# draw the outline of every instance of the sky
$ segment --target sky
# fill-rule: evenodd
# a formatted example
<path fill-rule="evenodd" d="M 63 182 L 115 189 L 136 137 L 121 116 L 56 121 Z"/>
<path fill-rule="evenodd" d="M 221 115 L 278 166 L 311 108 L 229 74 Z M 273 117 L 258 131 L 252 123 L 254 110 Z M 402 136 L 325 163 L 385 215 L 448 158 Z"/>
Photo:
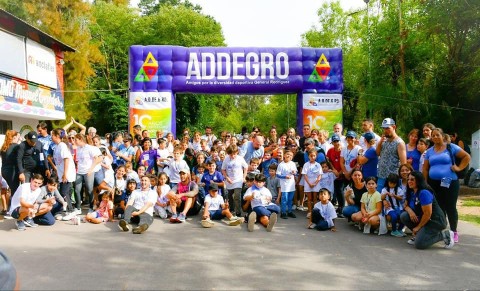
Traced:
<path fill-rule="evenodd" d="M 301 35 L 307 31 L 318 22 L 318 17 L 316 13 L 323 3 L 330 1 L 327 0 L 218 0 L 190 0 L 191 3 L 199 4 L 202 8 L 203 13 L 211 16 L 221 24 L 227 46 L 232 47 L 300 47 Z M 340 0 L 341 4 L 344 9 L 359 9 L 366 6 L 364 0 Z"/>

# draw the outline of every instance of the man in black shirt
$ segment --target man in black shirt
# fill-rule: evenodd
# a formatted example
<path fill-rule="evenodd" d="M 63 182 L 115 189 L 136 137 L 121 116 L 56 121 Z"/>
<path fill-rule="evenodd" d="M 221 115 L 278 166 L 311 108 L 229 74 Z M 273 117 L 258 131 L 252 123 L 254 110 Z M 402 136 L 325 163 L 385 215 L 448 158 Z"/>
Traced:
<path fill-rule="evenodd" d="M 21 143 L 18 147 L 17 154 L 17 167 L 19 176 L 18 177 L 21 183 L 28 182 L 34 173 L 38 173 L 47 178 L 51 177 L 50 176 L 50 172 L 48 168 L 48 162 L 43 151 L 42 145 L 37 139 L 37 133 L 31 130 L 25 137 L 26 140 Z"/>

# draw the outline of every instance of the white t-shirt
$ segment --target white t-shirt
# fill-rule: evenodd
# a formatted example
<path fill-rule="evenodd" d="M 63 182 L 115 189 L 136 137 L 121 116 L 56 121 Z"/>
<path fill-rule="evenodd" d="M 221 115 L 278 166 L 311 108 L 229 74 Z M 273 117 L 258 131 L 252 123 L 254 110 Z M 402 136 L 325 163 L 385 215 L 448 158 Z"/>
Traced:
<path fill-rule="evenodd" d="M 168 172 L 171 184 L 172 183 L 180 183 L 181 179 L 180 178 L 179 171 L 183 169 L 189 169 L 188 165 L 185 160 L 176 161 L 172 159 L 168 164 Z"/>
<path fill-rule="evenodd" d="M 302 175 L 306 175 L 307 177 L 309 182 L 311 183 L 315 182 L 318 177 L 319 176 L 323 174 L 323 171 L 321 165 L 317 162 L 312 163 L 309 161 L 306 163 L 305 163 L 302 169 Z"/>
<path fill-rule="evenodd" d="M 158 198 L 157 199 L 158 202 L 163 203 L 167 203 L 168 201 L 167 195 L 168 193 L 171 189 L 169 185 L 165 184 L 165 185 L 160 186 L 160 189 L 157 185 L 157 193 L 159 188 L 161 194 L 158 196 L 158 194 L 157 194 Z"/>
<path fill-rule="evenodd" d="M 287 162 L 289 163 L 281 162 L 278 166 L 276 174 L 277 176 L 280 180 L 281 192 L 290 192 L 295 191 L 295 179 L 293 175 L 297 173 L 297 169 L 295 163 L 292 161 Z M 283 178 L 288 175 L 292 176 L 290 178 L 290 179 Z M 320 169 L 321 171 L 321 166 Z"/>
<path fill-rule="evenodd" d="M 337 218 L 337 215 L 334 207 L 332 203 L 331 202 L 327 202 L 327 204 L 322 204 L 321 202 L 317 202 L 314 206 L 314 209 L 319 209 L 321 215 L 328 224 L 328 227 L 333 227 L 334 225 L 333 219 Z"/>
<path fill-rule="evenodd" d="M 333 195 L 334 191 L 334 181 L 336 178 L 335 174 L 332 172 L 322 173 L 322 177 L 319 183 L 320 184 L 320 188 L 325 188 L 329 190 L 331 195 Z"/>
<path fill-rule="evenodd" d="M 136 172 L 132 170 L 133 171 L 127 172 L 126 176 L 126 180 L 134 179 L 136 182 L 138 186 L 140 183 L 140 179 L 137 172 Z"/>
<path fill-rule="evenodd" d="M 135 209 L 139 210 L 143 208 L 147 202 L 151 202 L 153 204 L 144 212 L 146 213 L 152 216 L 153 216 L 153 207 L 155 204 L 157 200 L 158 195 L 157 194 L 154 190 L 148 189 L 147 191 L 143 191 L 139 189 L 133 191 L 129 199 L 129 202 L 133 201 L 132 205 Z"/>
<path fill-rule="evenodd" d="M 358 158 L 358 153 L 361 148 L 361 147 L 357 145 L 353 145 L 355 146 L 351 149 L 349 149 L 346 147 L 342 148 L 340 155 L 344 159 L 345 163 L 345 167 L 347 172 L 349 172 L 353 169 L 352 168 L 350 165 L 351 161 Z"/>
<path fill-rule="evenodd" d="M 102 156 L 101 152 L 100 152 L 99 148 L 86 144 L 85 146 L 81 147 L 77 147 L 76 158 L 77 156 L 77 173 L 80 174 L 87 174 L 88 171 L 92 165 L 94 161 L 97 156 Z M 100 169 L 101 165 L 99 164 L 94 168 L 93 172 L 97 172 Z"/>
<path fill-rule="evenodd" d="M 398 209 L 403 210 L 403 204 L 405 197 L 405 193 L 402 187 L 398 186 L 396 195 L 402 197 L 402 200 L 398 200 L 394 197 L 389 197 L 387 194 L 386 199 L 386 200 L 390 202 L 392 207 L 388 209 L 385 209 L 385 213 L 387 214 L 394 209 Z M 386 187 L 382 189 L 381 194 L 382 195 L 386 194 L 387 193 L 394 193 L 396 189 L 392 188 Z"/>
<path fill-rule="evenodd" d="M 38 196 L 40 195 L 41 191 L 41 187 L 38 188 L 34 191 L 32 191 L 30 187 L 30 183 L 24 183 L 19 186 L 14 194 L 12 198 L 11 203 L 10 213 L 15 209 L 20 206 L 20 201 L 22 197 L 27 203 L 34 204 Z"/>
<path fill-rule="evenodd" d="M 272 196 L 270 191 L 266 187 L 258 188 L 255 185 L 249 188 L 248 188 L 244 196 L 244 198 L 246 197 L 253 196 L 253 198 L 251 201 L 251 205 L 252 209 L 258 206 L 266 206 L 270 204 L 271 202 Z"/>
<path fill-rule="evenodd" d="M 248 169 L 248 166 L 244 158 L 238 155 L 232 160 L 230 156 L 231 155 L 227 155 L 224 160 L 222 164 L 222 171 L 225 170 L 225 178 L 228 177 L 232 180 L 232 183 L 228 183 L 225 179 L 226 188 L 229 190 L 237 188 L 242 188 L 243 183 L 244 179 L 244 169 Z"/>
<path fill-rule="evenodd" d="M 205 198 L 205 203 L 209 203 L 209 207 L 208 210 L 210 211 L 214 211 L 220 209 L 222 204 L 224 204 L 224 200 L 222 196 L 218 195 L 218 192 L 216 196 L 217 197 L 211 197 L 209 193 Z"/>
<path fill-rule="evenodd" d="M 76 177 L 75 165 L 73 160 L 73 156 L 65 143 L 61 142 L 55 146 L 53 154 L 53 159 L 57 169 L 57 173 L 58 181 L 62 183 L 62 178 L 64 174 L 65 168 L 65 163 L 64 159 L 68 159 L 68 167 L 66 171 L 67 182 L 74 182 Z"/>

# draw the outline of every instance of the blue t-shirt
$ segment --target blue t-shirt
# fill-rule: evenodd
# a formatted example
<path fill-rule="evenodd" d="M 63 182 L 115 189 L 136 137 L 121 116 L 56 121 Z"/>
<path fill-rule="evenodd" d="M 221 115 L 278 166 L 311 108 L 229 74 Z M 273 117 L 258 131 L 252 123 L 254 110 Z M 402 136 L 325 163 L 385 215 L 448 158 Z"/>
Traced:
<path fill-rule="evenodd" d="M 411 193 L 410 197 L 409 198 L 408 204 L 411 209 L 415 209 L 415 205 L 418 205 L 419 202 L 421 206 L 424 206 L 429 205 L 433 203 L 433 195 L 430 191 L 426 189 L 422 189 L 419 193 Z"/>
<path fill-rule="evenodd" d="M 266 178 L 268 178 L 270 177 L 269 170 L 270 165 L 274 164 L 278 164 L 277 161 L 273 158 L 268 159 L 270 160 L 266 160 L 261 163 L 260 166 L 261 173 L 263 173 L 264 174 Z"/>
<path fill-rule="evenodd" d="M 377 156 L 375 148 L 371 147 L 364 153 L 364 157 L 368 159 L 367 163 L 365 163 L 362 167 L 362 171 L 364 178 L 369 177 L 374 176 L 372 177 L 377 177 L 377 172 L 378 156 Z"/>
<path fill-rule="evenodd" d="M 205 171 L 202 177 L 201 182 L 201 183 L 205 183 L 205 185 L 204 187 L 207 194 L 208 192 L 208 188 L 210 184 L 210 181 L 215 181 L 213 182 L 219 183 L 224 181 L 224 177 L 223 176 L 219 171 L 215 170 L 216 171 L 212 174 L 209 173 L 209 171 Z M 223 187 L 219 187 L 219 195 L 223 196 Z"/>
<path fill-rule="evenodd" d="M 446 177 L 450 178 L 453 180 L 458 180 L 456 173 L 452 171 L 451 167 L 455 161 L 454 160 L 452 164 L 452 155 L 455 159 L 455 155 L 459 152 L 461 148 L 454 144 L 450 144 L 451 148 L 451 154 L 446 148 L 443 152 L 438 153 L 434 151 L 434 147 L 429 148 L 426 152 L 425 159 L 429 161 L 429 178 L 435 180 L 440 180 Z"/>
<path fill-rule="evenodd" d="M 412 162 L 411 164 L 414 170 L 417 171 L 422 170 L 418 168 L 420 167 L 419 166 L 421 154 L 416 148 L 414 150 L 410 151 L 407 150 L 407 160 L 412 160 Z"/>
<path fill-rule="evenodd" d="M 317 151 L 316 163 L 317 161 L 320 164 L 324 162 L 326 162 L 326 158 L 323 152 L 319 152 Z M 305 163 L 309 162 L 309 159 L 308 152 L 304 152 L 304 163 Z"/>

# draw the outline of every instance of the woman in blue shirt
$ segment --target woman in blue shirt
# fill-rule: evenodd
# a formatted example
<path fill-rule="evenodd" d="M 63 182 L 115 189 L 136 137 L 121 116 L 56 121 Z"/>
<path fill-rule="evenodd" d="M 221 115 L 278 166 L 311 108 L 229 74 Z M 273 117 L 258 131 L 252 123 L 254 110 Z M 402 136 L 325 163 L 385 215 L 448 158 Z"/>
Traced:
<path fill-rule="evenodd" d="M 408 184 L 406 200 L 404 206 L 405 211 L 400 216 L 402 223 L 412 230 L 414 237 L 407 242 L 414 245 L 418 249 L 425 249 L 442 240 L 445 244 L 444 248 L 450 248 L 454 246 L 453 232 L 445 228 L 447 225 L 444 213 L 435 198 L 433 189 L 426 183 L 422 173 L 414 171 L 408 176 Z"/>
<path fill-rule="evenodd" d="M 454 233 L 454 239 L 456 243 L 459 239 L 457 230 L 458 218 L 458 213 L 456 207 L 459 191 L 459 182 L 456 173 L 464 169 L 469 163 L 470 159 L 470 155 L 456 145 L 445 142 L 445 136 L 441 128 L 433 128 L 431 135 L 431 139 L 434 145 L 426 151 L 423 172 L 424 177 L 427 179 L 428 183 L 436 193 L 436 197 L 441 208 L 445 212 L 448 217 L 450 228 Z M 455 157 L 462 161 L 457 166 L 455 163 Z"/>

